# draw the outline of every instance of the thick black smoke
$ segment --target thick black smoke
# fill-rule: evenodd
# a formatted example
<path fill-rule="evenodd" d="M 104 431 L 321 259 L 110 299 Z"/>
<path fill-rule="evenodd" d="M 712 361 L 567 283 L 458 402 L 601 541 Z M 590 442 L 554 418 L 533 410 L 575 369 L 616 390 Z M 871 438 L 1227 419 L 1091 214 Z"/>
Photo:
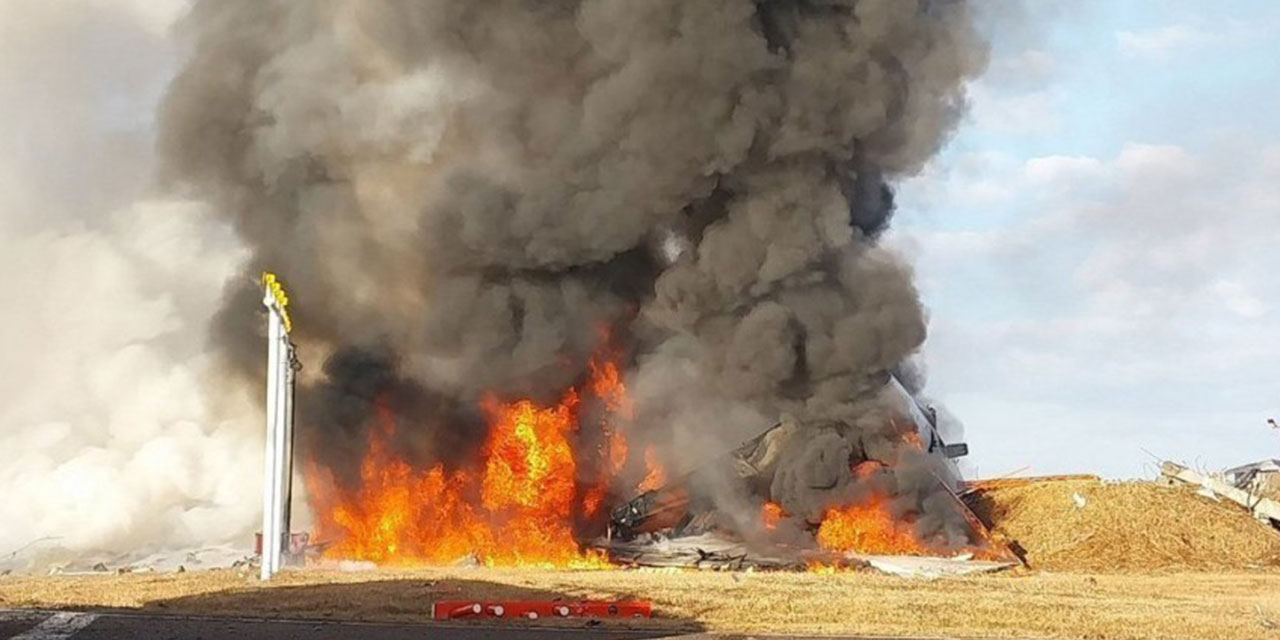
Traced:
<path fill-rule="evenodd" d="M 229 218 L 255 256 L 249 268 L 278 270 L 292 285 L 303 357 L 332 359 L 304 388 L 305 429 L 325 443 L 333 466 L 351 465 L 375 395 L 398 397 L 396 411 L 437 417 L 415 446 L 423 460 L 464 458 L 480 427 L 468 416 L 482 392 L 550 398 L 580 378 L 604 326 L 629 325 L 638 429 L 663 442 L 672 467 L 687 467 L 787 415 L 803 424 L 833 421 L 859 429 L 879 407 L 885 374 L 917 349 L 925 338 L 925 317 L 907 267 L 875 243 L 894 210 L 890 181 L 918 170 L 946 139 L 964 106 L 963 82 L 984 64 L 966 2 L 940 0 L 333 0 L 202 0 L 184 24 L 191 55 L 164 102 L 161 146 L 170 185 L 210 200 Z M 250 380 L 261 367 L 260 337 L 241 321 L 254 294 L 231 290 L 218 337 L 230 362 Z"/>

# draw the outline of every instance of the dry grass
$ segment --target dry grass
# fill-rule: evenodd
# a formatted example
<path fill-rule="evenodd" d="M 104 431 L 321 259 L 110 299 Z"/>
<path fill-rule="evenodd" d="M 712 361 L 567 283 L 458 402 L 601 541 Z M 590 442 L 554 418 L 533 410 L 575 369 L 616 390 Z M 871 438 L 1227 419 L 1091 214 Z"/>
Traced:
<path fill-rule="evenodd" d="M 661 616 L 653 625 L 668 628 L 703 628 L 717 631 L 1076 638 L 1280 638 L 1280 572 L 1175 574 L 1162 576 L 1053 574 L 1032 572 L 920 582 L 867 573 L 815 574 L 616 571 L 593 572 L 465 569 L 460 568 L 352 573 L 313 570 L 286 572 L 267 588 L 249 576 L 229 570 L 190 573 L 0 578 L 0 607 L 74 607 L 138 609 L 179 613 L 407 621 L 425 621 L 433 600 L 446 598 L 597 597 L 638 597 L 653 601 Z"/>
<path fill-rule="evenodd" d="M 1235 503 L 1211 501 L 1187 487 L 1168 488 L 1151 482 L 1106 484 L 1096 481 L 1072 480 L 999 487 L 984 490 L 975 510 L 1001 533 L 1025 547 L 1029 563 L 1035 568 L 1082 572 L 1133 572 L 1246 569 L 1261 566 L 1280 566 L 1280 533 L 1258 522 Z M 1083 499 L 1084 506 L 1078 506 L 1076 497 Z"/>
<path fill-rule="evenodd" d="M 1212 502 L 1185 489 L 1170 489 L 1147 483 L 1108 485 L 1095 481 L 1070 480 L 994 487 L 983 493 L 978 510 L 1026 549 L 1033 568 L 1079 572 L 1057 574 L 1025 569 L 1006 574 L 922 582 L 862 572 L 830 574 L 619 571 L 591 572 L 449 568 L 357 573 L 317 570 L 287 572 L 265 587 L 248 574 L 230 570 L 184 573 L 0 578 L 0 608 L 111 608 L 199 614 L 399 621 L 426 621 L 432 600 L 445 599 L 641 598 L 653 601 L 660 617 L 644 626 L 748 632 L 1067 638 L 1280 638 L 1280 536 L 1232 505 Z"/>

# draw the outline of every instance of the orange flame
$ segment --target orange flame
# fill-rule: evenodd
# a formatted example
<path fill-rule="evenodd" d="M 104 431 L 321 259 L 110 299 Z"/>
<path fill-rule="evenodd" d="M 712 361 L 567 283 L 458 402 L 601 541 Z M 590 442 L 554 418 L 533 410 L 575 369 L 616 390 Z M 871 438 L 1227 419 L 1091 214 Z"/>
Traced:
<path fill-rule="evenodd" d="M 638 491 L 643 492 L 653 490 L 661 487 L 665 485 L 667 481 L 667 476 L 665 468 L 658 459 L 657 450 L 652 446 L 645 448 L 644 459 L 646 467 L 646 475 L 637 487 Z"/>
<path fill-rule="evenodd" d="M 621 379 L 621 375 L 617 364 L 611 360 L 601 360 L 594 357 L 589 363 L 590 380 L 589 387 L 594 395 L 604 401 L 606 407 L 609 412 L 628 419 L 634 416 L 634 406 Z"/>
<path fill-rule="evenodd" d="M 785 514 L 782 508 L 779 504 L 772 502 L 766 502 L 762 507 L 761 518 L 766 529 L 771 530 L 775 530 Z"/>
<path fill-rule="evenodd" d="M 895 554 L 922 555 L 929 554 L 929 550 L 916 539 L 909 524 L 895 519 L 888 508 L 888 500 L 883 496 L 875 496 L 870 500 L 860 504 L 830 509 L 826 512 L 818 531 L 817 538 L 820 547 L 832 551 L 874 554 Z"/>
<path fill-rule="evenodd" d="M 973 554 L 977 558 L 990 560 L 1007 559 L 1000 550 L 1003 544 L 995 544 L 990 538 L 984 525 L 957 500 L 957 507 L 968 521 L 975 543 L 956 548 L 936 547 L 919 538 L 914 531 L 914 517 L 898 518 L 893 515 L 888 494 L 874 492 L 870 498 L 856 504 L 829 509 L 825 513 L 816 536 L 819 547 L 830 551 L 885 555 L 930 555 L 949 554 L 961 551 Z M 866 461 L 852 468 L 856 478 L 865 479 L 884 469 L 884 464 L 874 461 Z"/>
<path fill-rule="evenodd" d="M 540 406 L 527 399 L 504 403 L 490 397 L 481 404 L 491 424 L 483 451 L 484 465 L 478 472 L 446 471 L 441 464 L 420 472 L 393 452 L 389 444 L 395 431 L 395 416 L 386 408 L 378 407 L 378 427 L 373 431 L 360 469 L 360 488 L 350 491 L 340 490 L 330 471 L 313 462 L 307 465 L 305 476 L 313 509 L 318 518 L 316 538 L 334 543 L 325 551 L 325 557 L 373 561 L 389 565 L 449 563 L 468 557 L 488 566 L 540 566 L 596 568 L 610 566 L 603 554 L 581 551 L 573 534 L 573 513 L 593 514 L 599 508 L 607 483 L 627 459 L 626 441 L 614 430 L 606 442 L 610 460 L 598 485 L 578 487 L 578 466 L 571 439 L 578 426 L 579 393 L 572 389 L 554 406 Z M 629 411 L 629 402 L 615 363 L 592 363 L 588 390 L 602 400 L 609 411 Z"/>
<path fill-rule="evenodd" d="M 596 483 L 588 489 L 583 499 L 583 513 L 589 517 L 594 517 L 598 512 L 613 478 L 619 474 L 626 464 L 630 449 L 626 437 L 607 420 L 602 426 L 605 441 L 602 453 L 607 464 L 601 465 Z M 634 406 L 628 395 L 617 364 L 612 360 L 603 360 L 597 357 L 589 361 L 590 380 L 588 385 L 593 394 L 601 399 L 610 415 L 630 419 L 634 414 Z M 605 331 L 603 337 L 607 344 L 610 337 L 609 332 Z"/>
<path fill-rule="evenodd" d="M 873 554 L 927 555 L 931 552 L 914 534 L 911 522 L 895 518 L 891 511 L 888 496 L 881 493 L 873 493 L 870 498 L 860 503 L 829 509 L 825 513 L 817 533 L 817 541 L 820 547 L 831 551 Z M 874 461 L 866 461 L 852 468 L 855 478 L 866 479 L 883 469 L 884 464 Z"/>
<path fill-rule="evenodd" d="M 902 441 L 916 449 L 924 451 L 925 447 L 919 432 L 912 430 L 914 431 L 907 431 L 902 434 Z"/>

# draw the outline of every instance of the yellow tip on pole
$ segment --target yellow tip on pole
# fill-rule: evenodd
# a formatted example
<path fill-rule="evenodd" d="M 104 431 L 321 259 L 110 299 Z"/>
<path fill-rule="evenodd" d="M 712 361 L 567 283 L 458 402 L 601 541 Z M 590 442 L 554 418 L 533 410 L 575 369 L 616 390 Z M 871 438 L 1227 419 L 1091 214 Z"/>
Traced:
<path fill-rule="evenodd" d="M 262 284 L 274 299 L 282 320 L 284 328 L 286 333 L 291 333 L 291 319 L 288 310 L 288 306 L 289 300 L 283 284 L 274 273 L 264 271 L 262 274 Z"/>

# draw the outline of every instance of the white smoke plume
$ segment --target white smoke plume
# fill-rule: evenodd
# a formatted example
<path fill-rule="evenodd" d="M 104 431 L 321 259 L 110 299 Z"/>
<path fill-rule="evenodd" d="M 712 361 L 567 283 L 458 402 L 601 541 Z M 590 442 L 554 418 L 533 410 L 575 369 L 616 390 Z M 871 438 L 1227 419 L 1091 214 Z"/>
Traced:
<path fill-rule="evenodd" d="M 184 2 L 148 2 L 11 0 L 0 7 L 0 209 L 0 449 L 0 567 L 19 568 L 89 554 L 231 542 L 245 546 L 255 518 L 261 462 L 255 401 L 218 390 L 207 347 L 207 326 L 225 282 L 237 273 L 246 255 L 228 229 L 204 205 L 154 195 L 151 189 L 154 108 L 174 62 L 167 26 L 186 7 Z"/>

